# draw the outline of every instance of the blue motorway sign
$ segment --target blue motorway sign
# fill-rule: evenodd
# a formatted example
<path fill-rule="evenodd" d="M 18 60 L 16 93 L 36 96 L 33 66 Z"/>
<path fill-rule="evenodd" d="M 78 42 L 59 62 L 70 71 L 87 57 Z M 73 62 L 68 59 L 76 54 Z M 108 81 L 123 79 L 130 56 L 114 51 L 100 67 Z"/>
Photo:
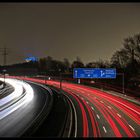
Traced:
<path fill-rule="evenodd" d="M 116 69 L 112 68 L 74 68 L 73 71 L 73 78 L 116 78 Z"/>

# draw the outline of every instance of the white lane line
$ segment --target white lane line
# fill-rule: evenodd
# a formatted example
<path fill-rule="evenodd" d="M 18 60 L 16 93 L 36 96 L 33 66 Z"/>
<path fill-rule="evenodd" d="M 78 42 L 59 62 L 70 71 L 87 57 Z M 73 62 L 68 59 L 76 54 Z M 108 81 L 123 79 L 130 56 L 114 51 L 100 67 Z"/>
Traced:
<path fill-rule="evenodd" d="M 92 107 L 91 106 L 92 110 L 96 110 Z"/>
<path fill-rule="evenodd" d="M 117 114 L 121 119 L 121 115 L 117 113 Z"/>
<path fill-rule="evenodd" d="M 100 118 L 100 116 L 98 114 L 96 115 L 99 120 Z"/>
<path fill-rule="evenodd" d="M 108 106 L 109 109 L 112 109 L 110 108 L 112 107 Z"/>
<path fill-rule="evenodd" d="M 103 103 L 105 102 L 101 101 L 99 102 Z"/>
<path fill-rule="evenodd" d="M 130 124 L 129 126 L 134 132 L 135 130 Z"/>
<path fill-rule="evenodd" d="M 105 127 L 103 125 L 104 132 L 107 133 L 107 131 Z"/>
<path fill-rule="evenodd" d="M 107 98 L 120 104 L 126 107 L 131 110 L 140 115 L 140 112 L 139 112 L 136 110 L 121 102 L 110 97 L 108 97 L 104 95 L 101 96 L 105 96 L 103 97 Z"/>
<path fill-rule="evenodd" d="M 77 116 L 76 109 L 72 101 L 69 97 L 69 95 L 68 97 L 65 93 L 65 95 L 70 101 L 74 110 L 75 120 L 75 130 L 74 137 L 78 136 L 77 135 Z"/>

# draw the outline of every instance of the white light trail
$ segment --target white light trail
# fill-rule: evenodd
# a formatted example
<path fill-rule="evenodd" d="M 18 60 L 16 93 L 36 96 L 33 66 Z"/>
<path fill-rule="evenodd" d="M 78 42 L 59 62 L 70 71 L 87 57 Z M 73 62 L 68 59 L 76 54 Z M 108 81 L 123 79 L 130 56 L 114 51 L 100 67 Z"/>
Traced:
<path fill-rule="evenodd" d="M 17 82 L 10 79 L 5 79 L 5 82 L 9 83 L 12 87 L 13 85 L 14 91 L 12 93 L 5 97 L 0 100 L 0 107 L 4 105 L 12 100 L 13 100 L 18 97 L 20 97 L 23 92 L 23 88 L 21 84 Z M 1 81 L 4 81 L 2 80 L 4 79 L 0 78 Z"/>
<path fill-rule="evenodd" d="M 17 101 L 15 101 L 15 103 L 4 109 L 5 110 L 0 111 L 0 120 L 7 116 L 16 110 L 20 107 L 24 105 L 29 103 L 33 98 L 34 96 L 34 92 L 31 86 L 28 84 L 22 81 L 13 79 L 5 79 L 7 80 L 6 82 L 12 85 L 15 89 L 14 94 L 17 94 L 12 96 L 11 97 L 13 100 L 13 96 L 16 97 L 17 97 L 17 95 L 22 97 Z M 19 86 L 16 85 L 20 85 L 22 88 L 22 94 L 21 92 L 19 95 L 19 91 L 20 93 L 21 91 L 17 90 L 19 89 Z M 23 88 L 25 89 L 25 96 L 21 96 L 23 95 Z M 10 95 L 8 98 L 8 100 L 10 99 Z M 7 102 L 3 100 L 4 101 L 0 103 Z M 6 96 L 5 99 L 7 100 Z M 11 94 L 13 94 L 12 92 Z M 9 82 L 10 81 L 12 82 Z"/>

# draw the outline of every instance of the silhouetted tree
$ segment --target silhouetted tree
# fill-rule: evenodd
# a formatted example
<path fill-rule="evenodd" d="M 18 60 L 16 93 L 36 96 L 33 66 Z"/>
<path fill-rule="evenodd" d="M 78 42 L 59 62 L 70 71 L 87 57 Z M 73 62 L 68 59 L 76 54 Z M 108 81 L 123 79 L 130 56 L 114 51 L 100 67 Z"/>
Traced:
<path fill-rule="evenodd" d="M 82 62 L 80 57 L 78 55 L 76 58 L 76 61 L 81 62 Z"/>
<path fill-rule="evenodd" d="M 122 69 L 126 67 L 130 60 L 128 55 L 125 49 L 121 49 L 121 50 L 115 52 L 111 58 L 111 66 L 114 67 L 119 68 L 117 69 Z"/>
<path fill-rule="evenodd" d="M 132 75 L 136 75 L 139 71 L 138 70 L 140 67 L 140 34 L 138 34 L 131 37 L 125 38 L 123 44 L 124 47 L 118 51 L 116 51 L 113 55 L 111 59 L 111 63 L 113 67 L 114 65 L 116 68 L 120 68 L 127 69 L 127 72 Z"/>
<path fill-rule="evenodd" d="M 66 67 L 64 63 L 60 61 L 56 61 L 57 71 L 60 73 L 64 73 L 66 69 Z"/>
<path fill-rule="evenodd" d="M 104 61 L 101 59 L 98 60 L 93 62 L 91 62 L 86 64 L 86 67 L 91 68 L 105 68 L 110 67 L 110 63 L 106 60 Z"/>
<path fill-rule="evenodd" d="M 69 72 L 70 64 L 69 60 L 66 58 L 64 58 L 65 71 L 68 72 Z"/>
<path fill-rule="evenodd" d="M 45 71 L 46 69 L 46 59 L 44 58 L 40 58 L 39 61 L 39 70 L 41 71 Z"/>
<path fill-rule="evenodd" d="M 84 67 L 84 64 L 78 56 L 75 61 L 74 60 L 71 66 L 72 70 L 74 68 L 80 68 Z"/>
<path fill-rule="evenodd" d="M 95 66 L 95 62 L 90 62 L 86 64 L 86 67 L 89 68 L 94 68 Z"/>
<path fill-rule="evenodd" d="M 137 77 L 137 76 L 140 72 L 140 34 L 136 34 L 138 35 L 135 35 L 131 37 L 125 38 L 123 44 L 123 48 L 122 48 L 114 53 L 111 59 L 111 65 L 112 67 L 116 67 L 118 72 L 122 72 L 125 73 L 125 85 L 127 85 L 131 79 L 131 78 L 136 77 Z"/>
<path fill-rule="evenodd" d="M 135 51 L 135 56 L 138 63 L 140 63 L 140 33 L 134 36 L 136 48 Z"/>

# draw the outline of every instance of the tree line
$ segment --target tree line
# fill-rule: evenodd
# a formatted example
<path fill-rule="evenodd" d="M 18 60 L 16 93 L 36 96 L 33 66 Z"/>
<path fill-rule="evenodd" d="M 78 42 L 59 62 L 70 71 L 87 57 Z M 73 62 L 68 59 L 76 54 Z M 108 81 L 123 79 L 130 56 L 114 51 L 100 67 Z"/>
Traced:
<path fill-rule="evenodd" d="M 101 67 L 106 68 L 113 67 L 117 69 L 118 71 L 123 72 L 121 71 L 129 73 L 131 76 L 135 76 L 135 75 L 139 74 L 140 70 L 140 33 L 135 35 L 124 39 L 123 42 L 123 47 L 120 49 L 114 52 L 112 56 L 110 61 L 105 60 L 105 61 L 101 59 L 96 61 L 90 62 L 86 64 L 83 63 L 79 57 L 77 57 L 75 61 L 71 62 L 73 63 L 71 65 L 69 61 L 67 58 L 64 58 L 64 61 L 53 60 L 53 58 L 49 56 L 45 58 L 41 58 L 39 61 L 40 68 L 44 70 L 51 69 L 55 69 L 60 68 L 64 71 L 68 71 L 71 69 L 69 68 L 80 67 L 85 67 L 92 68 Z"/>
<path fill-rule="evenodd" d="M 61 73 L 69 74 L 70 72 L 72 75 L 73 69 L 74 68 L 115 68 L 117 69 L 117 73 L 124 73 L 125 75 L 125 82 L 128 83 L 132 78 L 137 77 L 137 80 L 140 73 L 140 33 L 128 37 L 123 40 L 123 47 L 114 52 L 110 60 L 110 61 L 99 59 L 100 60 L 90 62 L 86 64 L 85 65 L 79 57 L 77 57 L 71 64 L 67 58 L 64 58 L 64 61 L 56 60 L 50 56 L 45 57 L 41 58 L 37 61 L 36 62 L 32 62 L 17 64 L 12 65 L 12 66 L 17 67 L 22 67 L 22 66 L 26 67 L 30 67 L 37 68 L 40 75 L 41 74 L 47 74 L 58 75 Z M 119 77 L 118 79 L 118 83 L 119 83 L 121 79 Z"/>
<path fill-rule="evenodd" d="M 116 68 L 118 74 L 119 73 L 124 74 L 125 78 L 125 86 L 133 86 L 138 83 L 139 85 L 139 81 L 140 67 L 140 33 L 124 38 L 122 46 L 123 47 L 114 52 L 110 60 L 109 61 L 100 59 L 99 60 L 90 62 L 86 64 L 85 65 L 79 57 L 77 57 L 71 64 L 67 58 L 66 59 L 65 57 L 63 61 L 54 60 L 52 57 L 48 56 L 49 57 L 39 59 L 38 64 L 39 62 L 39 70 L 42 71 L 50 71 L 51 73 L 53 72 L 57 74 L 61 71 L 61 73 L 71 73 L 73 72 L 73 68 Z M 118 85 L 121 84 L 122 78 L 121 76 L 117 76 L 117 79 L 108 81 L 110 82 L 113 82 Z M 108 80 L 101 80 L 103 81 L 107 81 Z M 131 85 L 130 83 L 131 81 Z"/>

